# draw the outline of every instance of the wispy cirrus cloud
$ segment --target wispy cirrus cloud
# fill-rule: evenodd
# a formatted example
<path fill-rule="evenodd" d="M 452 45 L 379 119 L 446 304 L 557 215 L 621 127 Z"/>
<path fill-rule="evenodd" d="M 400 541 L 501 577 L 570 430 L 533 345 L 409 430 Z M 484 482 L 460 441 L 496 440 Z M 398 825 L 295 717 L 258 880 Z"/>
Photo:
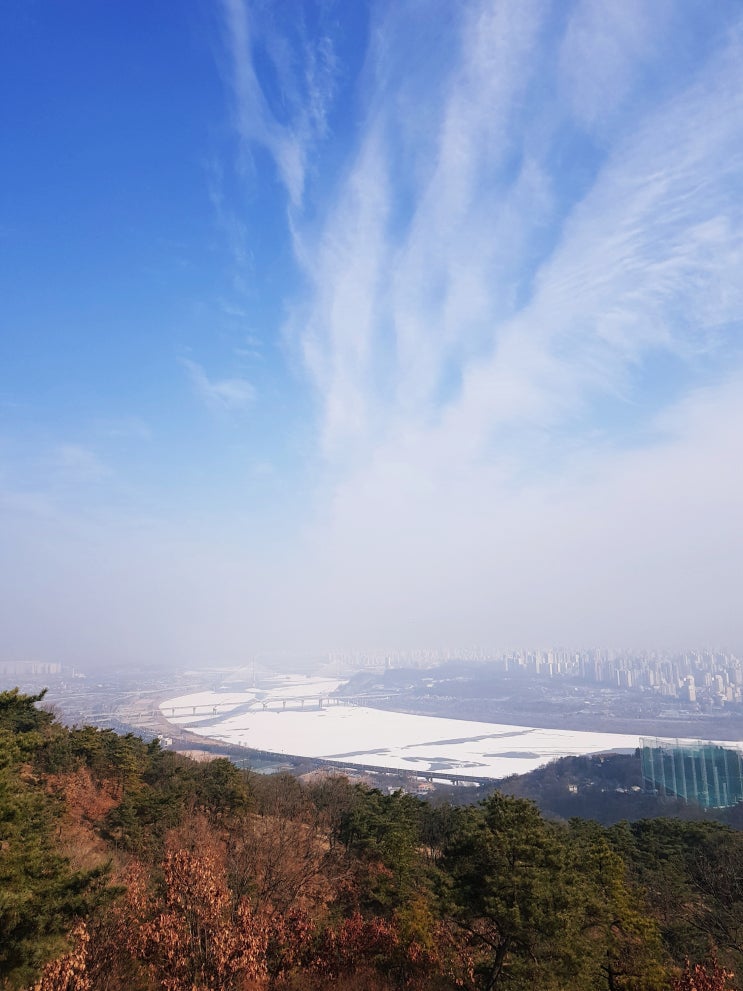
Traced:
<path fill-rule="evenodd" d="M 94 425 L 95 433 L 103 438 L 115 440 L 127 440 L 145 442 L 152 440 L 152 429 L 143 418 L 134 415 L 98 420 Z"/>
<path fill-rule="evenodd" d="M 302 32 L 302 11 L 298 7 L 296 22 L 300 40 L 298 46 L 290 49 L 285 39 L 270 28 L 269 11 L 260 9 L 244 0 L 221 0 L 228 57 L 225 71 L 229 81 L 237 130 L 246 152 L 254 145 L 262 146 L 272 157 L 293 206 L 301 204 L 304 191 L 309 149 L 314 141 L 324 133 L 328 106 L 335 88 L 336 65 L 331 41 L 326 35 L 310 39 Z M 275 75 L 277 91 L 273 95 L 273 107 L 258 79 L 253 54 L 259 45 L 263 47 Z"/>
<path fill-rule="evenodd" d="M 213 210 L 217 226 L 225 240 L 226 245 L 233 262 L 232 289 L 242 294 L 245 290 L 248 276 L 253 266 L 253 257 L 249 245 L 247 225 L 225 195 L 223 170 L 218 162 L 212 161 L 207 169 L 208 193 Z M 226 305 L 220 300 L 220 307 L 224 310 Z"/>
<path fill-rule="evenodd" d="M 425 141 L 431 154 L 428 174 L 406 176 L 399 149 L 418 137 L 418 124 L 400 117 L 395 102 L 379 107 L 360 136 L 357 156 L 319 239 L 299 243 L 313 291 L 296 321 L 323 408 L 326 451 L 356 449 L 358 441 L 422 425 L 485 441 L 500 423 L 533 422 L 550 428 L 603 393 L 631 395 L 633 370 L 660 348 L 689 360 L 719 343 L 720 330 L 740 313 L 741 198 L 736 195 L 742 153 L 741 50 L 736 36 L 697 68 L 697 77 L 657 104 L 642 102 L 631 128 L 622 127 L 612 143 L 591 134 L 592 113 L 551 103 L 544 90 L 571 87 L 578 72 L 586 89 L 605 87 L 607 66 L 595 56 L 591 41 L 606 42 L 607 25 L 578 6 L 562 37 L 547 36 L 543 4 L 468 6 L 461 32 L 460 62 L 452 67 Z M 617 32 L 614 76 L 621 72 L 625 92 L 642 72 L 665 22 L 660 14 L 628 19 L 632 30 Z M 570 181 L 572 144 L 581 144 L 592 174 Z M 401 215 L 400 187 L 412 190 Z"/>
<path fill-rule="evenodd" d="M 253 386 L 247 379 L 240 377 L 231 377 L 219 379 L 210 378 L 201 365 L 193 360 L 182 358 L 181 363 L 186 370 L 196 395 L 202 400 L 209 409 L 215 412 L 239 412 L 252 405 L 255 399 L 255 390 Z"/>
<path fill-rule="evenodd" d="M 359 131 L 356 153 L 320 231 L 295 227 L 298 254 L 311 289 L 291 320 L 318 395 L 321 447 L 334 480 L 311 568 L 329 571 L 326 612 L 367 628 L 388 628 L 391 640 L 413 634 L 455 638 L 468 628 L 517 638 L 530 628 L 569 639 L 570 631 L 620 636 L 623 622 L 640 639 L 654 627 L 647 602 L 663 603 L 655 627 L 671 637 L 674 615 L 699 603 L 698 627 L 710 635 L 724 612 L 741 514 L 732 501 L 684 481 L 697 472 L 740 461 L 740 441 L 728 422 L 743 415 L 739 400 L 743 251 L 743 46 L 735 17 L 680 68 L 669 64 L 667 32 L 680 18 L 666 5 L 599 18 L 579 2 L 557 27 L 550 5 L 481 3 L 460 9 L 459 47 L 422 112 L 426 126 L 390 93 L 422 89 L 431 67 L 425 60 L 390 61 L 388 49 L 366 65 L 369 113 Z M 398 41 L 407 6 L 385 10 L 384 29 Z M 677 527 L 699 532 L 680 572 Z M 705 588 L 698 578 L 707 561 L 721 577 Z"/>
<path fill-rule="evenodd" d="M 56 446 L 51 455 L 50 464 L 54 470 L 78 481 L 96 481 L 108 477 L 111 470 L 105 466 L 96 452 L 92 450 L 89 446 L 77 443 L 64 443 Z"/>
<path fill-rule="evenodd" d="M 621 5 L 599 6 L 588 0 L 579 0 L 569 8 L 566 29 L 558 49 L 560 94 L 579 121 L 606 134 L 616 126 L 617 113 L 630 96 L 643 86 L 643 70 L 659 59 L 669 62 L 673 61 L 673 46 L 677 44 L 676 28 L 683 30 L 683 18 L 674 16 L 678 13 L 668 0 L 647 4 L 639 0 L 629 0 Z"/>
<path fill-rule="evenodd" d="M 166 527 L 159 543 L 145 527 L 138 544 L 123 533 L 113 556 L 98 547 L 98 531 L 91 532 L 80 601 L 102 595 L 109 569 L 149 578 L 130 601 L 148 631 L 161 629 L 160 588 L 180 628 L 179 656 L 240 656 L 247 642 L 296 647 L 385 643 L 392 647 L 572 643 L 675 644 L 743 638 L 736 601 L 743 529 L 739 505 L 743 376 L 740 360 L 743 52 L 732 3 L 698 52 L 671 66 L 674 39 L 695 35 L 693 19 L 705 6 L 628 3 L 601 16 L 591 2 L 374 3 L 362 67 L 342 68 L 324 32 L 305 33 L 301 8 L 294 24 L 274 24 L 276 5 L 222 0 L 226 74 L 241 152 L 266 152 L 284 192 L 246 210 L 229 174 L 213 170 L 212 203 L 239 272 L 263 264 L 270 291 L 257 281 L 221 304 L 237 374 L 215 374 L 213 361 L 181 360 L 193 391 L 209 411 L 233 415 L 254 407 L 257 390 L 239 368 L 253 367 L 281 404 L 273 343 L 276 315 L 291 308 L 285 335 L 297 368 L 315 393 L 317 418 L 284 455 L 264 409 L 249 426 L 261 443 L 224 459 L 244 462 L 236 496 L 265 485 L 279 495 L 264 516 L 251 505 L 186 537 Z M 338 78 L 347 86 L 343 142 L 324 157 Z M 270 264 L 291 243 L 305 289 L 288 278 L 281 300 L 285 271 Z M 263 257 L 261 222 L 286 225 Z M 241 175 L 247 187 L 263 168 L 261 153 Z M 45 530 L 33 562 L 48 558 Z M 66 589 L 67 573 L 60 564 L 55 583 Z M 302 507 L 282 505 L 290 490 Z"/>
<path fill-rule="evenodd" d="M 444 83 L 431 81 L 431 91 L 440 97 L 424 104 L 425 130 L 410 99 L 377 101 L 371 88 L 369 126 L 361 133 L 357 157 L 318 242 L 299 241 L 299 256 L 315 289 L 309 309 L 298 314 L 304 351 L 325 407 L 324 443 L 327 451 L 358 444 L 359 435 L 388 421 L 391 413 L 427 418 L 456 378 L 464 362 L 490 341 L 490 320 L 512 312 L 514 260 L 525 249 L 516 224 L 519 209 L 544 210 L 547 191 L 539 170 L 527 163 L 508 185 L 519 125 L 514 123 L 515 110 L 527 93 L 529 78 L 523 67 L 539 48 L 541 27 L 536 5 L 488 7 L 480 4 L 455 34 L 466 57 L 449 66 Z M 409 58 L 392 61 L 401 77 L 391 80 L 389 52 L 379 53 L 379 86 L 389 95 L 397 89 L 424 97 L 428 75 L 438 71 L 438 63 L 412 62 L 423 70 L 423 80 L 409 80 Z M 389 14 L 384 27 L 399 42 L 400 27 Z"/>

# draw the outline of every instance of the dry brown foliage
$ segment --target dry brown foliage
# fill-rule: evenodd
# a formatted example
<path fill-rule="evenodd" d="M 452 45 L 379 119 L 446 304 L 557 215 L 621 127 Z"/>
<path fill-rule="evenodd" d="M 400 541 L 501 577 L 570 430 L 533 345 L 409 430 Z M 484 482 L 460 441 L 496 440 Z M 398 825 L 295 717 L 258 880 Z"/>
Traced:
<path fill-rule="evenodd" d="M 133 871 L 127 899 L 127 912 L 123 922 L 123 940 L 130 954 L 144 965 L 163 991 L 213 991 L 239 991 L 249 986 L 261 986 L 266 976 L 266 954 L 268 931 L 264 920 L 257 916 L 245 898 L 235 904 L 227 886 L 224 868 L 211 850 L 199 856 L 186 849 L 168 851 L 163 867 L 163 896 L 156 901 L 151 897 L 141 872 Z"/>
<path fill-rule="evenodd" d="M 82 767 L 73 772 L 46 776 L 45 783 L 47 793 L 62 797 L 64 804 L 64 816 L 57 831 L 57 850 L 68 859 L 75 870 L 89 870 L 111 859 L 111 849 L 97 832 L 97 828 L 108 812 L 121 801 L 121 788 L 115 781 L 96 782 L 88 768 Z"/>
<path fill-rule="evenodd" d="M 706 964 L 699 964 L 691 965 L 687 958 L 683 973 L 674 981 L 671 991 L 733 991 L 730 983 L 734 976 L 733 972 L 719 966 L 716 959 Z"/>
<path fill-rule="evenodd" d="M 50 793 L 63 795 L 68 813 L 73 821 L 85 821 L 89 823 L 99 823 L 109 811 L 121 801 L 122 790 L 120 784 L 111 780 L 97 781 L 93 776 L 89 768 L 82 766 L 71 772 L 46 776 L 46 787 Z"/>
<path fill-rule="evenodd" d="M 49 963 L 43 970 L 41 978 L 33 987 L 33 991 L 94 991 L 87 967 L 88 944 L 90 939 L 85 923 L 80 923 L 71 934 L 73 941 L 73 949 L 68 953 Z"/>

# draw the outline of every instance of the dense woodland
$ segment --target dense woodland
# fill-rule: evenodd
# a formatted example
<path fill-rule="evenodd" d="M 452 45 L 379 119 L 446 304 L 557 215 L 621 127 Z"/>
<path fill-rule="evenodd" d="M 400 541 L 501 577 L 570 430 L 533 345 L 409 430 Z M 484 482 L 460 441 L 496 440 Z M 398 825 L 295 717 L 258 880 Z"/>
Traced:
<path fill-rule="evenodd" d="M 547 819 L 528 799 L 496 793 L 475 806 L 428 803 L 399 791 L 389 795 L 330 776 L 305 785 L 289 775 L 261 776 L 239 771 L 226 760 L 196 763 L 136 738 L 86 727 L 66 729 L 38 705 L 42 698 L 0 692 L 0 988 L 45 991 L 253 991 L 316 989 L 518 989 L 622 991 L 717 991 L 741 987 L 733 973 L 743 974 L 743 833 L 723 824 L 666 818 L 603 825 L 586 819 Z"/>

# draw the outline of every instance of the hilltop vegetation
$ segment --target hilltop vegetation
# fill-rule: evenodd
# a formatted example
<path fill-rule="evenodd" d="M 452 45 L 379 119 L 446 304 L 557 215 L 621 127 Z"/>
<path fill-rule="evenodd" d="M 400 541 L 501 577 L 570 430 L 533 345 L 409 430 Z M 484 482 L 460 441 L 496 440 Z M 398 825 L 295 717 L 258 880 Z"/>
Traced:
<path fill-rule="evenodd" d="M 65 729 L 37 705 L 43 698 L 0 692 L 0 988 L 45 991 L 217 991 L 331 989 L 544 989 L 548 991 L 717 991 L 738 986 L 729 972 L 743 970 L 743 834 L 721 824 L 659 819 L 605 826 L 584 820 L 550 821 L 528 800 L 496 793 L 477 806 L 432 805 L 400 792 L 388 795 L 331 776 L 305 785 L 287 775 L 263 777 L 239 771 L 225 759 L 198 764 L 139 739 L 90 728 Z"/>
<path fill-rule="evenodd" d="M 671 817 L 697 821 L 715 821 L 739 828 L 743 825 L 743 806 L 703 809 L 672 795 L 647 793 L 643 787 L 640 750 L 632 754 L 598 754 L 564 757 L 526 774 L 511 776 L 498 784 L 508 794 L 534 801 L 547 816 L 565 819 L 577 817 L 588 818 L 609 826 L 618 822 L 661 817 Z"/>

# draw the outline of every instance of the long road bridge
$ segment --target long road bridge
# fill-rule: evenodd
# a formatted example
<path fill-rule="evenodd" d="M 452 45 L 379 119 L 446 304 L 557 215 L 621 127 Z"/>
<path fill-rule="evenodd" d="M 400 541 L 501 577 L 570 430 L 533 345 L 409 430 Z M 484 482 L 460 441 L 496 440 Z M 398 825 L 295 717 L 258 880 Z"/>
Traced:
<path fill-rule="evenodd" d="M 303 710 L 311 705 L 321 708 L 336 705 L 360 706 L 371 705 L 375 702 L 387 702 L 394 698 L 393 694 L 368 694 L 349 696 L 323 695 L 300 695 L 288 697 L 261 697 L 248 698 L 243 701 L 224 701 L 194 704 L 164 705 L 160 708 L 142 709 L 127 712 L 126 707 L 119 707 L 105 711 L 97 710 L 88 717 L 96 721 L 108 719 L 123 719 L 135 725 L 158 717 L 171 718 L 188 716 L 197 717 L 213 717 L 232 714 L 238 715 L 250 710 L 257 711 L 296 709 Z M 174 723 L 174 727 L 188 728 L 183 724 Z"/>
<path fill-rule="evenodd" d="M 328 695 L 319 696 L 315 695 L 303 695 L 280 697 L 248 698 L 242 701 L 229 701 L 176 705 L 163 705 L 159 711 L 165 717 L 187 715 L 198 716 L 217 715 L 223 712 L 233 711 L 237 714 L 250 709 L 286 709 L 288 704 L 293 708 L 304 709 L 306 703 L 311 703 L 319 707 L 337 705 L 362 706 L 381 701 L 389 701 L 395 696 L 391 694 L 372 694 L 348 696 Z"/>

